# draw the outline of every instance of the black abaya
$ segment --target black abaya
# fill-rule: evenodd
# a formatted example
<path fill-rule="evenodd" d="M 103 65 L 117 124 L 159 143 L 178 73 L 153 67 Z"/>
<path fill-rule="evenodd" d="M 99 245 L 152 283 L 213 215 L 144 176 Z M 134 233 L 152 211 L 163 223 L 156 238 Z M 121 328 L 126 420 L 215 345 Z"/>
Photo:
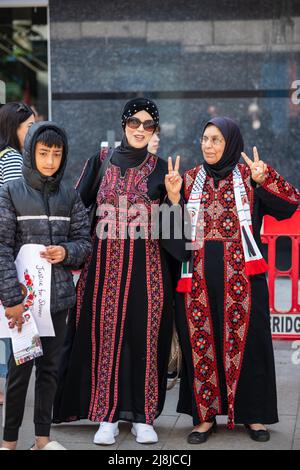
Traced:
<path fill-rule="evenodd" d="M 250 288 L 250 316 L 242 362 L 234 402 L 234 422 L 247 424 L 258 423 L 270 424 L 278 422 L 275 369 L 271 334 L 268 291 L 265 273 L 249 276 Z M 225 316 L 224 299 L 228 280 L 225 276 L 225 248 L 229 238 L 214 233 L 223 233 L 224 222 L 223 213 L 226 213 L 226 226 L 230 227 L 231 237 L 237 237 L 234 229 L 236 225 L 232 199 L 233 190 L 230 176 L 220 182 L 220 187 L 215 185 L 208 175 L 203 191 L 205 229 L 204 236 L 204 277 L 207 291 L 213 330 L 211 336 L 214 345 L 216 357 L 216 372 L 218 379 L 220 407 L 218 412 L 212 407 L 211 416 L 218 414 L 228 415 L 228 407 L 226 376 L 224 368 L 224 320 Z M 255 240 L 261 251 L 260 233 L 263 216 L 269 214 L 280 220 L 290 217 L 298 206 L 300 197 L 298 191 L 286 182 L 269 166 L 269 175 L 265 184 L 259 187 L 252 181 L 248 185 L 249 196 L 251 201 L 251 215 Z M 195 390 L 195 353 L 191 344 L 188 318 L 191 312 L 187 312 L 184 294 L 176 293 L 176 322 L 183 353 L 183 365 L 181 374 L 180 393 L 177 411 L 191 415 L 195 426 L 201 423 Z M 185 173 L 186 196 L 187 200 L 199 167 Z M 215 212 L 211 208 L 214 200 L 221 202 Z M 243 169 L 244 179 L 249 178 L 249 170 Z M 196 358 L 199 363 L 199 354 L 198 349 Z M 215 232 L 211 231 L 211 227 L 215 227 Z M 194 265 L 194 270 L 200 268 Z M 227 200 L 231 203 L 227 207 Z M 208 232 L 213 235 L 206 236 Z"/>
<path fill-rule="evenodd" d="M 169 259 L 172 255 L 179 260 L 187 259 L 189 255 L 185 250 L 185 241 L 172 238 L 167 240 L 131 239 L 100 240 L 94 233 L 92 256 L 86 261 L 78 285 L 77 306 L 70 314 L 67 337 L 62 360 L 58 390 L 54 408 L 54 422 L 68 421 L 84 418 L 99 422 L 124 420 L 150 424 L 161 413 L 165 400 L 168 360 L 172 333 L 173 311 L 173 290 Z M 122 158 L 112 159 L 101 184 L 97 197 L 98 205 L 105 203 L 118 207 L 120 195 L 128 198 L 128 210 L 135 204 L 142 203 L 150 214 L 152 205 L 160 205 L 165 199 L 164 177 L 167 172 L 167 163 L 158 157 L 148 154 L 137 166 L 129 163 L 125 168 L 121 168 Z M 93 196 L 89 191 L 96 171 L 100 168 L 99 158 L 95 157 L 88 162 L 81 178 L 78 189 L 87 208 L 93 201 Z M 98 228 L 104 229 L 106 225 L 100 222 Z M 117 218 L 117 231 L 122 229 Z M 181 217 L 176 221 L 181 224 Z"/>

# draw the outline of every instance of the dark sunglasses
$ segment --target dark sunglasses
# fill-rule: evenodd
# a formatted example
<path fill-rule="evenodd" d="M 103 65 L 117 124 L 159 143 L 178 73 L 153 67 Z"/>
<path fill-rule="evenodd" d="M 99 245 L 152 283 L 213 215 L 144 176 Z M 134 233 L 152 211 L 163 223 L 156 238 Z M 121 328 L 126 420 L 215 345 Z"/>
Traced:
<path fill-rule="evenodd" d="M 127 124 L 129 128 L 134 129 L 138 129 L 140 126 L 142 124 L 145 131 L 150 132 L 154 132 L 157 126 L 155 122 L 152 120 L 146 120 L 143 122 L 139 119 L 135 117 L 130 117 L 126 119 L 126 126 Z"/>
<path fill-rule="evenodd" d="M 16 111 L 17 112 L 23 111 L 28 112 L 28 107 L 22 103 L 19 103 L 19 105 Z"/>

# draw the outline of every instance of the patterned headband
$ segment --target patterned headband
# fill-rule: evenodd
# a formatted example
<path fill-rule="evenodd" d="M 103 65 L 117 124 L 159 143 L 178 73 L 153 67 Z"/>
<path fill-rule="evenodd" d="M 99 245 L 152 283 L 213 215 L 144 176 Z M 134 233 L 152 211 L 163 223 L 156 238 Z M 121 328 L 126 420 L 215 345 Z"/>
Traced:
<path fill-rule="evenodd" d="M 132 116 L 138 112 L 144 110 L 150 114 L 157 127 L 159 123 L 159 114 L 158 109 L 155 103 L 149 99 L 143 98 L 139 98 L 128 101 L 125 106 L 122 115 L 122 126 L 124 130 L 126 123 L 126 119 Z"/>

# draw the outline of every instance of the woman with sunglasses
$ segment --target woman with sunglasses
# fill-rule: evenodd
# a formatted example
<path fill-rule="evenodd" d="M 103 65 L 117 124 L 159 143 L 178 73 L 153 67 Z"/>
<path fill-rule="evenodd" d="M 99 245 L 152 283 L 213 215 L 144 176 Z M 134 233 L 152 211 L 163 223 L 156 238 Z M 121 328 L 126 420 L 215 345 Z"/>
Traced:
<path fill-rule="evenodd" d="M 35 119 L 33 110 L 24 103 L 14 102 L 10 102 L 0 107 L 0 188 L 5 182 L 22 177 L 22 163 L 23 161 L 21 153 L 23 149 L 25 137 L 30 126 L 34 123 Z M 0 377 L 6 377 L 7 371 L 7 363 L 11 352 L 10 341 L 6 340 L 0 340 Z M 3 404 L 4 394 L 0 390 L 0 405 Z"/>
<path fill-rule="evenodd" d="M 54 423 L 87 418 L 101 424 L 93 439 L 95 444 L 107 445 L 115 443 L 115 437 L 119 434 L 118 421 L 132 422 L 131 432 L 139 443 L 154 443 L 159 440 L 152 424 L 162 411 L 165 399 L 168 363 L 172 332 L 172 307 L 173 289 L 169 259 L 173 254 L 179 261 L 188 258 L 183 239 L 174 239 L 171 225 L 171 236 L 153 236 L 151 229 L 152 215 L 162 204 L 165 209 L 174 206 L 175 211 L 181 208 L 179 204 L 182 180 L 179 174 L 179 156 L 175 166 L 148 152 L 147 146 L 159 123 L 159 114 L 155 103 L 149 99 L 139 98 L 130 101 L 125 105 L 122 116 L 123 138 L 120 146 L 110 155 L 103 153 L 89 160 L 79 181 L 78 189 L 87 208 L 97 199 L 98 217 L 93 237 L 93 253 L 86 262 L 78 282 L 77 299 L 77 309 L 70 316 L 57 396 L 54 409 Z M 94 181 L 102 166 L 106 163 L 105 157 L 110 159 L 99 188 L 94 188 Z M 178 212 L 175 218 L 180 225 L 181 218 Z"/>
<path fill-rule="evenodd" d="M 194 431 L 187 437 L 190 444 L 203 444 L 215 429 L 217 415 L 228 415 L 228 429 L 233 429 L 235 423 L 244 424 L 251 438 L 259 442 L 267 442 L 271 436 L 265 425 L 278 422 L 275 371 L 270 322 L 268 291 L 265 274 L 267 265 L 261 253 L 260 233 L 263 216 L 269 214 L 280 220 L 289 219 L 300 204 L 300 192 L 280 176 L 272 167 L 261 160 L 255 146 L 251 160 L 244 152 L 243 138 L 236 123 L 229 118 L 215 117 L 206 123 L 202 134 L 201 145 L 204 161 L 198 166 L 184 174 L 184 191 L 192 221 L 193 252 L 191 261 L 182 265 L 182 275 L 177 288 L 177 319 L 184 359 L 180 387 L 180 397 L 177 411 L 193 416 Z M 246 164 L 238 163 L 242 155 Z"/>

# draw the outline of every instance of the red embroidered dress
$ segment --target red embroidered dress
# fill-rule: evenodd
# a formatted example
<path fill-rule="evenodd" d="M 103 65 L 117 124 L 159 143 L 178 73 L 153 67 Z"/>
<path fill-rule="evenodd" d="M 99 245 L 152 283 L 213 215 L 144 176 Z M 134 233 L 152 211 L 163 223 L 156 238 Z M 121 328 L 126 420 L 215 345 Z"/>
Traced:
<path fill-rule="evenodd" d="M 204 207 L 204 246 L 194 253 L 193 283 L 191 294 L 177 294 L 177 317 L 186 361 L 182 375 L 180 396 L 178 411 L 193 415 L 195 425 L 205 421 L 210 421 L 217 414 L 228 414 L 228 427 L 232 428 L 235 422 L 248 424 L 258 422 L 269 424 L 278 420 L 277 414 L 275 372 L 269 318 L 267 285 L 264 275 L 246 276 L 239 224 L 234 195 L 232 173 L 219 182 L 218 188 L 214 187 L 213 179 L 207 176 L 204 186 L 201 201 Z M 251 207 L 254 237 L 261 248 L 260 231 L 263 214 L 270 214 L 280 219 L 289 218 L 296 209 L 300 199 L 299 192 L 270 167 L 267 179 L 263 185 L 256 188 L 250 177 L 250 169 L 244 165 L 238 164 Z M 184 178 L 185 197 L 188 201 L 199 167 L 185 173 Z M 185 338 L 188 332 L 189 343 Z M 187 315 L 184 320 L 183 309 Z"/>
<path fill-rule="evenodd" d="M 167 250 L 178 257 L 178 241 L 151 239 L 151 211 L 165 199 L 164 177 L 167 172 L 167 162 L 149 153 L 140 166 L 128 168 L 122 173 L 120 167 L 110 162 L 96 196 L 98 206 L 105 204 L 108 210 L 98 218 L 97 231 L 102 233 L 110 226 L 111 235 L 115 229 L 115 237 L 101 240 L 94 233 L 92 254 L 85 264 L 78 283 L 76 311 L 72 313 L 68 327 L 68 336 L 65 347 L 66 351 L 62 363 L 64 367 L 60 381 L 54 411 L 54 422 L 88 418 L 95 422 L 125 420 L 151 424 L 162 410 L 165 398 L 167 366 L 172 332 L 172 282 Z M 95 174 L 86 168 L 78 186 L 87 207 L 91 196 L 88 190 Z M 124 237 L 128 224 L 130 233 L 138 228 L 146 233 L 146 239 Z M 138 222 L 132 208 L 142 205 Z M 115 220 L 116 224 L 108 224 L 108 220 Z M 100 161 L 98 156 L 93 163 Z"/>

